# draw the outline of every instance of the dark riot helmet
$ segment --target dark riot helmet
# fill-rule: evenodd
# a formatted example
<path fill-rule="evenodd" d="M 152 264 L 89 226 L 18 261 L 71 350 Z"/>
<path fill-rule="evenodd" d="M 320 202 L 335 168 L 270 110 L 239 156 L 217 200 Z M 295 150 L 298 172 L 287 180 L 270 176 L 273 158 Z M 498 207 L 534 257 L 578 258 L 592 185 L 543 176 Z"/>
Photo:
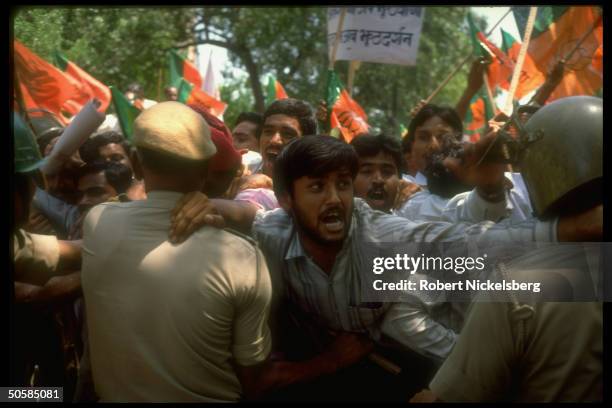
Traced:
<path fill-rule="evenodd" d="M 557 100 L 538 109 L 525 124 L 520 137 L 525 145 L 519 160 L 522 175 L 529 193 L 536 215 L 541 218 L 553 216 L 565 209 L 578 209 L 585 205 L 594 205 L 597 198 L 601 197 L 603 165 L 602 151 L 603 145 L 603 99 L 589 96 L 573 96 Z"/>

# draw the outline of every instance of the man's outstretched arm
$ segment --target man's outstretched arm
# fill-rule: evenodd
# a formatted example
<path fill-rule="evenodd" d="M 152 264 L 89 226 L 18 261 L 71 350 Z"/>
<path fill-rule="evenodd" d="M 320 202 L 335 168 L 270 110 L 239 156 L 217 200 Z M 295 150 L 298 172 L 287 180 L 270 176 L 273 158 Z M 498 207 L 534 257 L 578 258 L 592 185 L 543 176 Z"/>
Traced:
<path fill-rule="evenodd" d="M 248 202 L 219 199 L 209 199 L 205 194 L 196 191 L 187 194 L 182 197 L 177 204 L 172 213 L 172 222 L 170 234 L 170 241 L 174 243 L 179 243 L 183 241 L 198 229 L 204 225 L 209 225 L 221 228 L 227 226 L 249 235 L 258 207 Z"/>

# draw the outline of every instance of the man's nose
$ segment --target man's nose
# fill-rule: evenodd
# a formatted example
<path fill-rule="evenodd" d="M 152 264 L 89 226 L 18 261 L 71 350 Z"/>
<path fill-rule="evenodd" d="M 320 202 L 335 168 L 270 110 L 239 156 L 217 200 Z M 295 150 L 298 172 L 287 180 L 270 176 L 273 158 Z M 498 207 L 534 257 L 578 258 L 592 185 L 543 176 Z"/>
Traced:
<path fill-rule="evenodd" d="M 380 171 L 375 171 L 373 175 L 373 183 L 378 184 L 383 184 L 384 182 L 384 180 Z"/>
<path fill-rule="evenodd" d="M 280 132 L 275 132 L 270 140 L 270 144 L 284 145 L 283 139 L 281 136 Z"/>
<path fill-rule="evenodd" d="M 328 193 L 326 197 L 326 204 L 333 204 L 340 203 L 341 201 L 339 196 L 339 192 L 335 185 L 333 185 L 328 188 Z"/>

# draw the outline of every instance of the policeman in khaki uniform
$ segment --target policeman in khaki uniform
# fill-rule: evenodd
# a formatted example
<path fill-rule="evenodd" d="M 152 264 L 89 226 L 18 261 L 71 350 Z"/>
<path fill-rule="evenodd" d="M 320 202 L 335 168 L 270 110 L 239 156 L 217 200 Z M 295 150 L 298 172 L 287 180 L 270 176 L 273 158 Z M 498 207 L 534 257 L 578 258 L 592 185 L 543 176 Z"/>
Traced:
<path fill-rule="evenodd" d="M 478 302 L 474 304 L 456 345 L 430 384 L 431 391 L 425 390 L 413 397 L 412 402 L 430 402 L 436 400 L 451 402 L 517 401 L 523 402 L 576 401 L 603 401 L 603 328 L 601 303 L 583 301 L 601 299 L 601 268 L 597 268 L 599 253 L 579 248 L 580 243 L 569 247 L 539 248 L 499 267 L 506 278 L 544 276 L 546 270 L 559 274 L 562 269 L 575 267 L 569 260 L 558 261 L 570 252 L 581 252 L 582 265 L 588 265 L 567 288 L 563 301 L 552 302 L 537 295 L 524 302 L 518 302 L 515 292 L 506 293 L 510 302 Z M 534 209 L 540 219 L 593 207 L 601 208 L 602 174 L 603 102 L 600 98 L 580 96 L 560 99 L 541 108 L 527 121 L 522 135 L 528 143 L 519 161 Z M 578 297 L 579 287 L 585 280 L 592 284 L 592 296 Z M 547 282 L 542 280 L 543 292 Z M 568 257 L 577 262 L 579 257 Z"/>
<path fill-rule="evenodd" d="M 210 227 L 202 228 L 183 244 L 173 245 L 167 239 L 173 208 L 184 192 L 204 188 L 208 160 L 217 152 L 210 136 L 210 128 L 200 115 L 184 104 L 169 101 L 157 104 L 141 113 L 134 122 L 134 144 L 137 151 L 135 165 L 136 174 L 144 178 L 147 194 L 147 200 L 127 202 L 106 202 L 91 209 L 84 222 L 82 283 L 87 316 L 90 361 L 95 391 L 101 401 L 153 401 L 157 402 L 184 401 L 220 402 L 241 399 L 242 387 L 235 366 L 253 366 L 266 360 L 271 348 L 271 338 L 267 323 L 271 291 L 269 273 L 263 257 L 253 242 L 230 232 Z"/>

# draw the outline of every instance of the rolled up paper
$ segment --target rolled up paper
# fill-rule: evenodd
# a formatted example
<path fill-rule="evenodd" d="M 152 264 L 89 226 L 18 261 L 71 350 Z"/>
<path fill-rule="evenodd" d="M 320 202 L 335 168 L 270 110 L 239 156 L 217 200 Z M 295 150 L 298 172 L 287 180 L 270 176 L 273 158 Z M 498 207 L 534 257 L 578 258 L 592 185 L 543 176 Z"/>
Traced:
<path fill-rule="evenodd" d="M 55 145 L 45 164 L 41 169 L 45 174 L 50 175 L 56 174 L 60 170 L 62 166 L 78 149 L 101 124 L 105 118 L 104 114 L 95 110 L 100 104 L 99 100 L 94 99 L 87 104 L 83 108 L 72 120 L 66 128 Z"/>

